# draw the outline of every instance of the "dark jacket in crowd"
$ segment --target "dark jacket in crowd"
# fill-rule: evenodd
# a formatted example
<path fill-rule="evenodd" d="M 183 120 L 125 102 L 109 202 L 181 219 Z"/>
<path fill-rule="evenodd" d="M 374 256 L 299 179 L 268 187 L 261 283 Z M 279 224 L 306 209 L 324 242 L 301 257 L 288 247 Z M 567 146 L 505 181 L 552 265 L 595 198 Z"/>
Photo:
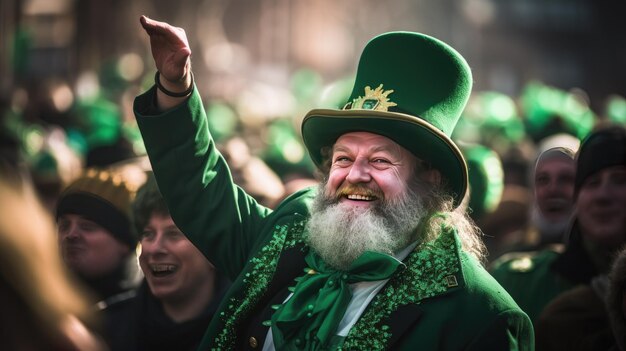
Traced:
<path fill-rule="evenodd" d="M 104 338 L 112 351 L 155 351 L 164 350 L 191 351 L 196 350 L 205 331 L 219 304 L 222 294 L 217 292 L 209 306 L 197 317 L 191 320 L 180 323 L 175 322 L 166 315 L 161 304 L 151 293 L 145 280 L 134 295 L 130 295 L 126 298 L 111 302 L 111 304 L 104 307 Z"/>
<path fill-rule="evenodd" d="M 580 285 L 559 295 L 547 305 L 535 324 L 536 334 L 536 351 L 599 351 L 618 350 L 608 317 L 604 300 L 591 285 Z"/>

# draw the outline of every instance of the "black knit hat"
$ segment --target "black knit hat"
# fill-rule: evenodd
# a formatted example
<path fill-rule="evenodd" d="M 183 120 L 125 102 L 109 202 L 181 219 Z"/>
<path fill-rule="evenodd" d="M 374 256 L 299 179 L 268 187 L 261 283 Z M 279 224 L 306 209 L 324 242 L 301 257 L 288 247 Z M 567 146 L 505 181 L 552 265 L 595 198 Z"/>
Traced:
<path fill-rule="evenodd" d="M 577 166 L 575 182 L 575 196 L 577 196 L 585 180 L 590 176 L 597 172 L 609 167 L 618 166 L 626 166 L 626 130 L 623 126 L 615 125 L 599 129 L 591 133 L 582 143 L 577 156 Z"/>
<path fill-rule="evenodd" d="M 80 215 L 96 223 L 109 231 L 115 238 L 133 248 L 137 243 L 137 238 L 132 224 L 131 205 L 134 195 L 121 177 L 110 172 L 91 169 L 83 176 L 71 183 L 62 193 L 57 203 L 56 216 L 57 221 L 63 214 L 75 214 Z"/>

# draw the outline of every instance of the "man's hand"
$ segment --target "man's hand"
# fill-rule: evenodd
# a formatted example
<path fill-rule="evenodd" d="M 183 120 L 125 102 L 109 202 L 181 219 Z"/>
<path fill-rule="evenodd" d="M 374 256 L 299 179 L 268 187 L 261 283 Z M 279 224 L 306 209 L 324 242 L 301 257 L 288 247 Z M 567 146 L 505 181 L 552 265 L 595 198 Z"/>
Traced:
<path fill-rule="evenodd" d="M 141 16 L 140 21 L 142 26 L 150 38 L 151 49 L 156 67 L 160 73 L 160 83 L 168 90 L 174 92 L 182 92 L 187 90 L 192 84 L 191 73 L 191 59 L 190 61 L 191 52 L 185 32 L 182 28 L 174 27 L 165 22 L 161 22 L 150 19 L 145 16 Z M 184 98 L 175 98 L 166 95 L 161 91 L 157 89 L 157 103 L 161 109 L 165 109 L 170 108 L 181 103 Z"/>

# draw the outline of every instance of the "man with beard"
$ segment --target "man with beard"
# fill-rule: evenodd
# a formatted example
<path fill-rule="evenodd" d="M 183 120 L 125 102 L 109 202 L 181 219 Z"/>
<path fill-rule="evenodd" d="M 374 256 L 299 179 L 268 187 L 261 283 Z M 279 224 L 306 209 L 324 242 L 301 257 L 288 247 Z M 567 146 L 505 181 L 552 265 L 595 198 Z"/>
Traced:
<path fill-rule="evenodd" d="M 576 137 L 566 134 L 556 134 L 542 140 L 539 146 L 538 155 L 530 176 L 534 191 L 534 205 L 531 209 L 530 221 L 532 226 L 524 238 L 523 249 L 541 249 L 550 246 L 558 250 L 564 241 L 564 235 L 571 221 L 574 201 L 573 197 L 574 189 L 575 169 L 576 165 L 574 157 L 580 142 Z"/>
<path fill-rule="evenodd" d="M 562 147 L 557 147 L 544 151 L 538 158 L 536 162 L 534 184 L 535 192 L 536 210 L 533 214 L 534 222 L 537 226 L 539 231 L 539 245 L 553 243 L 561 243 L 563 234 L 570 220 L 572 212 L 575 169 L 574 154 L 572 150 Z"/>
<path fill-rule="evenodd" d="M 542 151 L 538 156 L 532 171 L 531 180 L 534 190 L 534 200 L 530 210 L 530 222 L 527 228 L 512 232 L 507 240 L 503 240 L 506 244 L 494 250 L 490 248 L 490 253 L 495 259 L 491 265 L 495 267 L 509 261 L 513 269 L 520 268 L 525 269 L 523 264 L 535 256 L 540 250 L 547 249 L 557 252 L 562 252 L 565 233 L 570 224 L 573 210 L 573 201 L 575 168 L 574 151 L 566 147 L 555 147 Z"/>
<path fill-rule="evenodd" d="M 220 271 L 225 272 L 234 282 L 207 331 L 199 349 L 334 350 L 424 349 L 429 350 L 524 350 L 533 348 L 533 331 L 528 318 L 482 267 L 483 247 L 476 230 L 464 214 L 456 210 L 467 189 L 467 168 L 461 153 L 449 137 L 471 92 L 471 73 L 465 60 L 447 44 L 421 33 L 391 32 L 372 39 L 363 50 L 351 99 L 341 110 L 311 110 L 302 122 L 303 141 L 323 177 L 322 185 L 292 194 L 273 210 L 263 207 L 232 182 L 229 169 L 212 140 L 199 93 L 195 87 L 190 62 L 191 53 L 184 30 L 142 16 L 141 23 L 149 36 L 156 67 L 155 86 L 136 99 L 134 109 L 159 186 L 177 225 Z"/>

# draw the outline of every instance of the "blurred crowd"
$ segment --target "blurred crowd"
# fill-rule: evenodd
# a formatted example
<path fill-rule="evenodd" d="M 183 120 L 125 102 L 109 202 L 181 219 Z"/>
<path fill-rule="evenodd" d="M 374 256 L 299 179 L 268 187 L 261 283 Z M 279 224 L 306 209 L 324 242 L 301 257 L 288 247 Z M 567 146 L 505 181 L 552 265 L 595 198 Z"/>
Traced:
<path fill-rule="evenodd" d="M 535 202 L 542 194 L 534 194 L 536 163 L 538 156 L 549 148 L 562 146 L 575 153 L 579 144 L 596 125 L 609 123 L 626 124 L 626 99 L 616 94 L 607 100 L 602 111 L 592 111 L 587 96 L 581 89 L 563 90 L 531 80 L 517 97 L 493 91 L 474 92 L 453 135 L 454 141 L 460 146 L 469 166 L 472 195 L 468 200 L 469 211 L 484 233 L 491 260 L 517 247 L 536 244 L 540 238 L 529 228 L 542 221 Z M 133 98 L 153 84 L 153 72 L 141 73 L 144 65 L 133 61 L 141 60 L 138 56 L 133 58 L 122 57 L 116 63 L 108 63 L 97 72 L 82 73 L 74 83 L 51 80 L 36 82 L 15 88 L 11 95 L 0 98 L 1 145 L 3 157 L 27 170 L 42 201 L 52 213 L 60 192 L 88 169 L 116 168 L 135 189 L 144 181 L 143 171 L 149 170 L 145 149 L 132 112 Z M 288 110 L 296 115 L 286 116 L 277 111 L 261 113 L 246 104 L 205 96 L 210 127 L 219 148 L 229 162 L 235 181 L 266 206 L 273 207 L 286 195 L 300 188 L 316 183 L 315 167 L 307 156 L 300 138 L 298 111 L 305 111 L 311 107 L 337 108 L 349 94 L 353 78 L 324 83 L 313 71 L 301 70 L 293 73 L 291 89 L 281 98 L 295 105 Z M 136 66 L 140 68 L 130 69 L 125 66 Z"/>
<path fill-rule="evenodd" d="M 191 350 L 198 343 L 228 283 L 176 227 L 158 191 L 131 109 L 133 98 L 152 84 L 153 74 L 135 75 L 122 71 L 119 62 L 97 73 L 82 74 L 76 82 L 52 81 L 18 88 L 0 101 L 1 130 L 0 155 L 1 184 L 0 249 L 2 260 L 2 349 L 34 349 Z M 626 99 L 617 95 L 608 100 L 603 111 L 592 111 L 583 90 L 564 91 L 535 81 L 528 83 L 518 97 L 491 91 L 474 92 L 453 137 L 461 148 L 469 167 L 470 193 L 464 204 L 481 231 L 489 253 L 487 267 L 534 322 L 538 350 L 568 349 L 624 350 L 626 299 L 626 253 L 620 250 L 626 241 Z M 205 99 L 211 131 L 230 166 L 234 181 L 270 209 L 296 190 L 317 184 L 318 178 L 299 138 L 299 116 L 250 116 L 248 110 L 231 102 Z M 323 83 L 313 72 L 302 71 L 295 73 L 289 99 L 304 106 L 334 107 L 348 95 L 352 80 Z M 596 234 L 599 223 L 615 225 Z"/>

